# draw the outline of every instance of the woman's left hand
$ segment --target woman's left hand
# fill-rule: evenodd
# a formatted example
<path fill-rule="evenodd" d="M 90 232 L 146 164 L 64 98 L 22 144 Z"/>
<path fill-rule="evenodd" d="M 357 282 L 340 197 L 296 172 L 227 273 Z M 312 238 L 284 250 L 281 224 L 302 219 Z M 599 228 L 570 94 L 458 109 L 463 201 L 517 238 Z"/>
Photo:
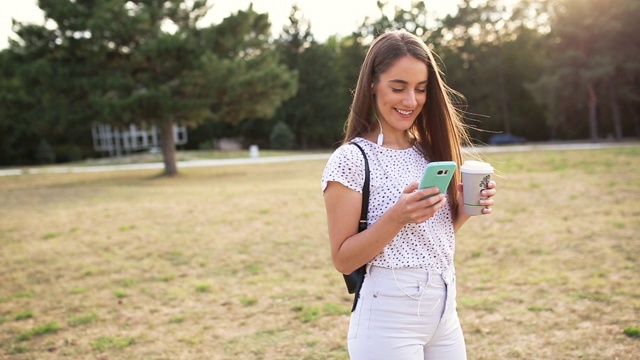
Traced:
<path fill-rule="evenodd" d="M 496 188 L 496 184 L 492 179 L 487 185 L 487 189 L 481 191 L 481 196 L 486 198 L 478 202 L 485 207 L 483 209 L 483 214 L 489 214 L 493 211 L 491 207 L 495 204 L 493 198 L 497 192 Z"/>
<path fill-rule="evenodd" d="M 486 189 L 481 191 L 481 196 L 485 198 L 478 202 L 483 206 L 482 210 L 483 214 L 491 214 L 494 203 L 493 197 L 495 196 L 497 192 L 496 185 L 495 181 L 491 180 L 487 185 Z M 464 204 L 463 193 L 463 186 L 461 182 L 457 188 L 458 192 L 458 196 L 459 204 Z"/>

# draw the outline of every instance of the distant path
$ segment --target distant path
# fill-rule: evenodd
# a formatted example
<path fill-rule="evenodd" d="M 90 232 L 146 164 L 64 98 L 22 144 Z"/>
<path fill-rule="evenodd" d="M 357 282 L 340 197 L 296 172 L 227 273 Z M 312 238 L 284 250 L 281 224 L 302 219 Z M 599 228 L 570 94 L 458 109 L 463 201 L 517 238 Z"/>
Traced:
<path fill-rule="evenodd" d="M 160 169 L 164 169 L 164 163 L 160 162 L 154 163 L 144 163 L 132 164 L 110 165 L 84 166 L 57 166 L 37 167 L 18 169 L 10 169 L 0 170 L 0 176 L 10 176 L 40 174 L 84 173 L 89 172 L 103 172 L 133 170 Z M 272 163 L 298 161 L 319 160 L 328 159 L 330 154 L 324 153 L 322 154 L 314 154 L 283 156 L 276 156 L 252 158 L 212 159 L 208 159 L 180 161 L 176 164 L 178 168 L 223 166 L 264 163 Z"/>
<path fill-rule="evenodd" d="M 11 176 L 39 174 L 102 172 L 132 170 L 157 169 L 164 169 L 163 162 L 152 163 L 88 166 L 48 166 L 17 169 L 8 169 L 0 170 L 0 176 Z M 640 142 L 624 142 L 620 143 L 561 143 L 553 144 L 547 143 L 520 145 L 475 147 L 478 153 L 514 152 L 570 150 L 586 150 L 607 148 L 640 146 Z M 223 166 L 234 165 L 272 163 L 315 160 L 327 160 L 331 153 L 322 154 L 313 154 L 249 158 L 221 159 L 208 159 L 181 161 L 177 163 L 178 168 Z"/>
<path fill-rule="evenodd" d="M 589 150 L 622 147 L 631 147 L 640 146 L 640 142 L 637 141 L 633 142 L 622 142 L 584 143 L 539 143 L 519 145 L 512 145 L 490 146 L 477 147 L 479 153 L 488 152 L 486 153 L 505 152 L 516 152 L 539 151 L 577 150 Z"/>

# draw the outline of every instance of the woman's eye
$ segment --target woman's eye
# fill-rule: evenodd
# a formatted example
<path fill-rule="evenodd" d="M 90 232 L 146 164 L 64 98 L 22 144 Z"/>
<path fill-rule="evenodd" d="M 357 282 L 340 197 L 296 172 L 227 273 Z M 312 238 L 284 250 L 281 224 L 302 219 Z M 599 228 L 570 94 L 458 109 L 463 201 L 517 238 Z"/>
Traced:
<path fill-rule="evenodd" d="M 426 88 L 418 88 L 417 87 L 416 92 L 421 93 L 426 93 Z"/>
<path fill-rule="evenodd" d="M 398 93 L 404 91 L 404 89 L 402 88 L 392 88 L 392 91 L 396 93 Z"/>

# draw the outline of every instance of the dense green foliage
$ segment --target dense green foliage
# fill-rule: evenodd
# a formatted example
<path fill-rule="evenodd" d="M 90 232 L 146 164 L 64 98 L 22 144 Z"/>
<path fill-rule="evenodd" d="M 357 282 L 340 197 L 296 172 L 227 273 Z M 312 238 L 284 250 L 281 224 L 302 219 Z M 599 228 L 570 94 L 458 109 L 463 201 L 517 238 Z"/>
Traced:
<path fill-rule="evenodd" d="M 270 143 L 272 148 L 276 150 L 288 150 L 292 148 L 295 139 L 295 135 L 293 133 L 286 124 L 282 122 L 278 122 L 274 126 L 270 136 Z"/>
<path fill-rule="evenodd" d="M 458 100 L 476 141 L 486 143 L 493 132 L 513 133 L 533 141 L 588 138 L 595 141 L 605 138 L 619 139 L 640 136 L 640 21 L 640 3 L 634 0 L 522 0 L 515 3 L 503 0 L 459 0 L 459 12 L 440 19 L 420 0 L 409 9 L 395 8 L 393 16 L 388 16 L 387 5 L 379 1 L 380 17 L 366 20 L 348 36 L 334 36 L 321 43 L 314 39 L 312 25 L 295 5 L 291 10 L 288 24 L 275 38 L 267 14 L 257 14 L 251 7 L 227 17 L 221 23 L 202 26 L 201 21 L 210 9 L 206 0 L 189 1 L 183 0 L 60 0 L 39 2 L 47 20 L 46 26 L 15 23 L 14 29 L 19 39 L 0 53 L 0 165 L 28 164 L 71 161 L 93 155 L 90 125 L 97 121 L 115 126 L 154 124 L 161 130 L 166 174 L 176 173 L 172 128 L 175 123 L 190 126 L 188 148 L 207 147 L 216 139 L 231 137 L 263 147 L 273 147 L 270 140 L 275 125 L 283 122 L 294 135 L 294 148 L 329 148 L 340 142 L 354 84 L 365 52 L 373 37 L 388 29 L 404 28 L 421 36 L 440 57 L 448 84 L 467 98 Z"/>

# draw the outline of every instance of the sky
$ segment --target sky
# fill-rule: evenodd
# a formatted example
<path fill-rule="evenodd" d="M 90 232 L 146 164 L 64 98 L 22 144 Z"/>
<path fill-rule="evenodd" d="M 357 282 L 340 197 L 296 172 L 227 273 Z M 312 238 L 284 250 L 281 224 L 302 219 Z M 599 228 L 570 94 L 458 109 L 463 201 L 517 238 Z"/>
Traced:
<path fill-rule="evenodd" d="M 269 13 L 269 17 L 272 24 L 272 32 L 277 36 L 288 22 L 288 18 L 292 5 L 296 3 L 304 15 L 311 23 L 311 30 L 316 40 L 322 42 L 332 35 L 348 35 L 360 25 L 366 16 L 377 18 L 379 14 L 375 0 L 218 0 L 209 2 L 214 4 L 208 15 L 211 22 L 215 24 L 220 22 L 226 17 L 239 10 L 246 10 L 251 2 L 254 6 L 254 10 L 259 13 Z M 43 24 L 43 15 L 37 5 L 37 0 L 0 0 L 0 50 L 8 46 L 8 37 L 15 37 L 11 29 L 12 23 L 12 18 L 21 22 L 39 24 Z M 425 0 L 427 9 L 436 13 L 439 17 L 456 11 L 456 0 Z M 410 6 L 411 0 L 388 0 L 388 11 L 393 12 L 393 6 L 399 6 L 406 9 Z"/>

